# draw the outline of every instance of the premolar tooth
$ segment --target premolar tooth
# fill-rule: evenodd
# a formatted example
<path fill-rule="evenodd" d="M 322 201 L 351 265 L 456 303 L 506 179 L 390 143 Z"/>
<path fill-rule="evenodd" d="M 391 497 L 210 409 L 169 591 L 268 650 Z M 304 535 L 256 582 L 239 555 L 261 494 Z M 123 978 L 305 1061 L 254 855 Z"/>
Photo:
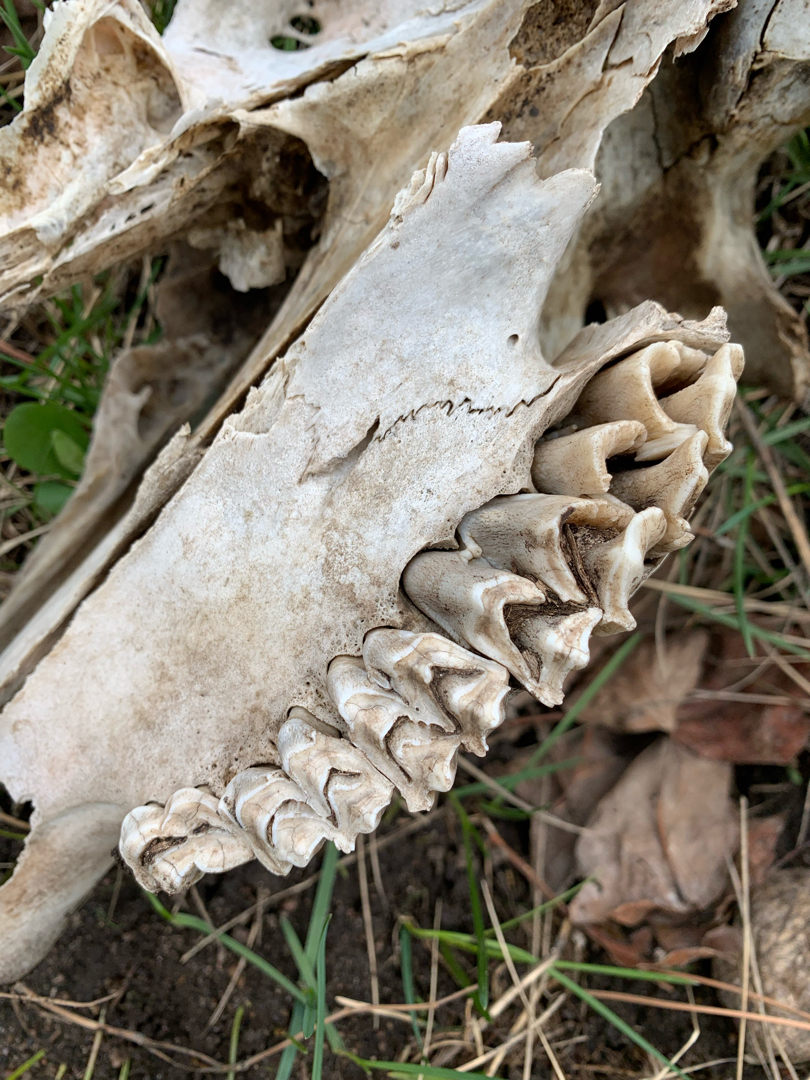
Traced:
<path fill-rule="evenodd" d="M 436 715 L 448 714 L 458 723 L 464 748 L 481 756 L 487 751 L 486 735 L 503 722 L 505 699 L 510 691 L 508 672 L 504 667 L 471 652 L 441 635 L 430 633 L 415 634 L 404 630 L 381 629 L 368 633 L 363 646 L 363 658 L 370 677 L 385 682 L 406 702 L 413 714 L 431 723 Z"/>
<path fill-rule="evenodd" d="M 570 613 L 546 614 L 512 608 L 506 615 L 514 639 L 532 670 L 532 677 L 524 681 L 527 688 L 546 705 L 555 706 L 562 703 L 564 696 L 564 680 L 571 671 L 583 668 L 589 661 L 588 643 L 591 633 L 602 617 L 602 609 L 592 607 Z"/>
<path fill-rule="evenodd" d="M 662 541 L 667 529 L 665 513 L 657 507 L 650 507 L 634 516 L 620 535 L 612 540 L 597 544 L 581 552 L 583 564 L 594 584 L 603 613 L 602 619 L 594 632 L 598 634 L 611 634 L 634 629 L 637 625 L 628 608 L 629 600 L 642 581 L 647 570 L 645 563 L 647 553 Z"/>
<path fill-rule="evenodd" d="M 477 554 L 481 553 L 491 566 L 527 577 L 552 590 L 563 603 L 587 603 L 589 598 L 580 586 L 569 563 L 572 553 L 567 551 L 563 525 L 609 528 L 624 527 L 630 512 L 607 500 L 582 499 L 565 496 L 537 494 L 525 494 L 496 498 L 479 509 L 467 514 L 459 526 L 459 535 L 463 543 Z"/>
<path fill-rule="evenodd" d="M 730 453 L 733 445 L 725 438 L 725 428 L 728 421 L 736 392 L 736 384 L 742 372 L 744 362 L 742 349 L 739 345 L 727 344 L 720 348 L 708 362 L 700 377 L 691 385 L 661 400 L 660 404 L 669 417 L 678 422 L 693 424 L 708 434 L 708 443 L 703 462 L 711 473 Z"/>
<path fill-rule="evenodd" d="M 430 809 L 435 801 L 435 791 L 448 791 L 454 781 L 460 736 L 453 732 L 454 725 L 447 717 L 440 717 L 441 725 L 428 724 L 416 717 L 399 695 L 373 681 L 360 658 L 341 656 L 331 662 L 327 675 L 327 689 L 346 725 L 351 742 L 362 751 L 372 764 L 400 790 L 410 811 Z"/>
<path fill-rule="evenodd" d="M 643 424 L 633 419 L 595 425 L 569 435 L 541 441 L 536 446 L 532 470 L 532 480 L 538 491 L 550 494 L 580 496 L 607 493 L 611 479 L 605 461 L 612 456 L 638 451 L 648 435 Z"/>
<path fill-rule="evenodd" d="M 532 669 L 512 640 L 506 625 L 504 610 L 508 605 L 521 605 L 539 608 L 545 603 L 545 593 L 528 579 L 494 568 L 483 559 L 465 560 L 458 552 L 427 552 L 418 555 L 408 564 L 403 575 L 404 590 L 416 606 L 450 634 L 508 669 L 525 686 L 533 679 Z"/>
<path fill-rule="evenodd" d="M 196 788 L 183 788 L 175 792 L 164 807 L 154 804 L 137 807 L 126 816 L 122 825 L 119 849 L 140 885 L 151 892 L 163 891 L 173 893 L 192 885 L 206 873 L 220 873 L 233 868 L 253 858 L 253 852 L 247 840 L 217 815 L 217 798 Z"/>
<path fill-rule="evenodd" d="M 637 453 L 637 460 L 654 460 L 665 456 L 697 431 L 696 425 L 678 423 L 667 415 L 656 398 L 655 387 L 664 384 L 683 368 L 683 362 L 678 348 L 672 342 L 659 342 L 650 345 L 596 375 L 585 387 L 575 407 L 574 413 L 587 425 L 595 425 L 617 420 L 636 420 L 643 424 L 647 432 L 647 439 Z"/>
<path fill-rule="evenodd" d="M 336 838 L 337 829 L 309 806 L 301 788 L 280 769 L 260 766 L 244 770 L 232 779 L 219 802 L 219 811 L 222 817 L 243 829 L 258 859 L 275 874 L 286 875 L 292 866 L 305 866 L 324 840 Z"/>
<path fill-rule="evenodd" d="M 277 740 L 283 768 L 301 788 L 311 806 L 324 818 L 331 818 L 336 822 L 338 831 L 335 842 L 342 851 L 352 851 L 357 834 L 373 832 L 393 795 L 393 785 L 375 769 L 364 755 L 346 739 L 327 734 L 317 728 L 315 720 L 302 709 L 296 707 L 279 730 Z"/>
<path fill-rule="evenodd" d="M 679 549 L 691 541 L 692 535 L 685 519 L 708 481 L 708 472 L 702 461 L 710 437 L 701 431 L 692 436 L 663 461 L 655 465 L 615 474 L 611 486 L 612 494 L 638 511 L 651 506 L 661 507 L 667 519 L 667 529 L 664 537 L 651 552 L 653 557 Z"/>

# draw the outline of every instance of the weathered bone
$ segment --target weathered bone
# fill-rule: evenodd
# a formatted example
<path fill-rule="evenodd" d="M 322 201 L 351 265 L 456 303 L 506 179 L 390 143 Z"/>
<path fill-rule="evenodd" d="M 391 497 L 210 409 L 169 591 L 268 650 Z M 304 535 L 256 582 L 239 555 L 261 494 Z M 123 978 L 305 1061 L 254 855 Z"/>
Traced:
<path fill-rule="evenodd" d="M 662 462 L 652 466 L 616 473 L 611 484 L 610 493 L 638 511 L 655 505 L 663 510 L 667 520 L 667 532 L 652 552 L 654 556 L 677 550 L 687 545 L 692 537 L 687 518 L 708 481 L 708 471 L 702 461 L 710 438 L 705 432 L 700 431 L 688 438 Z"/>
<path fill-rule="evenodd" d="M 363 660 L 371 678 L 392 689 L 405 701 L 414 716 L 429 724 L 435 722 L 437 706 L 456 721 L 464 748 L 480 756 L 487 752 L 487 734 L 503 722 L 505 698 L 510 692 L 508 674 L 505 668 L 465 649 L 440 634 L 414 634 L 407 631 L 385 629 L 372 631 L 363 643 Z"/>
<path fill-rule="evenodd" d="M 375 630 L 435 634 L 428 607 L 459 628 L 458 640 L 487 655 L 505 650 L 520 681 L 549 701 L 559 700 L 564 671 L 585 662 L 587 636 L 602 609 L 561 603 L 531 581 L 450 549 L 462 518 L 496 498 L 530 490 L 533 453 L 538 437 L 570 415 L 587 382 L 603 367 L 654 342 L 674 340 L 711 354 L 726 340 L 721 312 L 693 325 L 650 304 L 582 332 L 551 366 L 539 350 L 538 316 L 551 275 L 593 193 L 593 178 L 577 170 L 540 182 L 528 147 L 497 143 L 497 126 L 463 130 L 449 154 L 436 157 L 399 198 L 391 221 L 241 412 L 229 419 L 179 493 L 85 601 L 0 717 L 1 776 L 14 798 L 31 798 L 36 806 L 29 844 L 42 858 L 23 859 L 0 893 L 0 978 L 14 978 L 37 959 L 35 923 L 48 945 L 87 875 L 83 862 L 52 858 L 40 841 L 53 824 L 86 805 L 104 826 L 89 844 L 61 831 L 82 861 L 101 848 L 93 873 L 102 872 L 107 821 L 149 801 L 165 801 L 190 781 L 217 795 L 223 828 L 277 870 L 304 863 L 324 838 L 349 843 L 311 804 L 335 808 L 320 760 L 310 770 L 301 750 L 304 741 L 352 754 L 327 727 L 296 710 L 327 719 L 415 807 L 431 805 L 434 792 L 449 788 L 464 727 L 445 700 L 469 706 L 462 678 L 442 702 L 443 675 L 432 679 L 437 711 L 428 723 L 429 699 L 406 701 L 393 687 L 409 685 L 394 657 L 390 675 L 358 658 Z M 605 531 L 572 524 L 570 531 L 572 565 Z M 491 682 L 482 699 L 496 710 L 506 677 Z M 122 844 L 136 863 L 144 844 L 125 830 Z M 304 787 L 273 765 L 280 749 Z M 484 711 L 483 738 L 494 714 Z M 185 832 L 190 855 L 198 838 Z"/>
<path fill-rule="evenodd" d="M 578 496 L 608 493 L 611 477 L 605 462 L 612 456 L 632 453 L 640 449 L 647 436 L 645 426 L 637 420 L 623 420 L 592 426 L 571 434 L 543 439 L 536 446 L 532 471 L 532 480 L 538 491 L 553 494 Z"/>
<path fill-rule="evenodd" d="M 730 415 L 736 391 L 736 384 L 742 372 L 743 360 L 742 349 L 737 345 L 724 345 L 708 362 L 695 383 L 661 400 L 661 406 L 668 416 L 680 423 L 693 424 L 708 435 L 708 441 L 704 456 L 704 463 L 710 472 L 731 453 L 732 445 L 725 437 L 724 431 Z"/>
<path fill-rule="evenodd" d="M 250 860 L 254 854 L 249 843 L 226 823 L 218 814 L 218 801 L 214 796 L 195 788 L 183 788 L 174 793 L 164 807 L 152 804 L 136 808 L 127 815 L 122 826 L 121 853 L 142 886 L 150 891 L 176 892 L 193 884 L 206 873 L 221 873 Z"/>
<path fill-rule="evenodd" d="M 562 603 L 586 604 L 589 598 L 578 583 L 570 564 L 571 554 L 565 551 L 567 536 L 563 526 L 585 526 L 594 529 L 618 529 L 626 525 L 632 515 L 628 508 L 607 500 L 575 499 L 563 496 L 530 494 L 502 497 L 465 516 L 459 526 L 459 536 L 474 559 L 483 556 L 491 566 L 524 576 L 553 591 Z"/>
<path fill-rule="evenodd" d="M 337 829 L 307 804 L 302 789 L 280 769 L 265 767 L 254 767 L 237 774 L 226 788 L 218 806 L 222 817 L 240 829 L 259 861 L 274 873 L 283 875 L 289 872 L 292 865 L 301 866 L 306 864 L 325 839 L 336 839 Z"/>
<path fill-rule="evenodd" d="M 656 460 L 666 456 L 697 430 L 696 425 L 678 423 L 666 414 L 657 400 L 655 388 L 670 379 L 681 368 L 681 355 L 673 343 L 658 342 L 651 345 L 602 372 L 587 385 L 576 406 L 576 411 L 586 425 L 596 425 L 619 419 L 634 420 L 643 423 L 648 436 L 635 457 L 641 461 Z"/>

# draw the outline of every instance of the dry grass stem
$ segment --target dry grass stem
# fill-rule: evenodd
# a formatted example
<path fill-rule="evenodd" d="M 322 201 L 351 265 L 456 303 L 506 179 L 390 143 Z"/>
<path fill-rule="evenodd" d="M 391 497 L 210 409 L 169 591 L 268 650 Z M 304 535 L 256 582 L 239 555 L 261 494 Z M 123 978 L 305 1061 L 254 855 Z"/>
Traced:
<path fill-rule="evenodd" d="M 358 835 L 356 847 L 358 876 L 365 936 L 370 975 L 372 1003 L 377 1007 L 380 1003 L 376 945 L 374 936 L 368 884 L 365 851 L 365 838 L 362 833 Z M 379 1019 L 376 1013 L 372 1020 L 375 1031 L 379 1028 Z"/>

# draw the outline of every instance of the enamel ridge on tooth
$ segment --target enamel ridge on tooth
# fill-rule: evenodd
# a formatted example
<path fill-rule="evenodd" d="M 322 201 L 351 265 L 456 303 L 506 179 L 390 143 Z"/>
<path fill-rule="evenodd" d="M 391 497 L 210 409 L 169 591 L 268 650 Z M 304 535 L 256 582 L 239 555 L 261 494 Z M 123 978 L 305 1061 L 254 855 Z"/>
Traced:
<path fill-rule="evenodd" d="M 532 469 L 532 480 L 538 491 L 550 494 L 582 496 L 608 493 L 611 477 L 606 464 L 608 458 L 632 453 L 640 449 L 647 436 L 645 426 L 637 420 L 622 420 L 589 427 L 571 434 L 542 440 L 536 447 Z"/>

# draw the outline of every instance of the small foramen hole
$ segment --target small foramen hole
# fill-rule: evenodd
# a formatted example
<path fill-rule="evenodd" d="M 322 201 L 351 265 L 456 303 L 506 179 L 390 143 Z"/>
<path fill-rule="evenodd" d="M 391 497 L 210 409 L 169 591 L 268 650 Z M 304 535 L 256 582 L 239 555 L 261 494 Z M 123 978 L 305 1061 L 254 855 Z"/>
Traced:
<path fill-rule="evenodd" d="M 519 340 L 519 335 L 513 334 L 508 337 L 507 342 L 508 345 L 513 347 L 516 346 Z"/>
<path fill-rule="evenodd" d="M 322 26 L 318 20 L 308 15 L 296 15 L 290 18 L 289 27 L 297 33 L 312 37 L 321 32 Z M 296 51 L 308 49 L 311 43 L 296 37 L 281 34 L 273 36 L 270 40 L 272 47 L 282 51 Z"/>
<path fill-rule="evenodd" d="M 320 22 L 316 19 L 307 15 L 295 15 L 290 20 L 290 24 L 292 28 L 302 33 L 309 35 L 314 35 L 319 34 L 322 28 Z"/>

